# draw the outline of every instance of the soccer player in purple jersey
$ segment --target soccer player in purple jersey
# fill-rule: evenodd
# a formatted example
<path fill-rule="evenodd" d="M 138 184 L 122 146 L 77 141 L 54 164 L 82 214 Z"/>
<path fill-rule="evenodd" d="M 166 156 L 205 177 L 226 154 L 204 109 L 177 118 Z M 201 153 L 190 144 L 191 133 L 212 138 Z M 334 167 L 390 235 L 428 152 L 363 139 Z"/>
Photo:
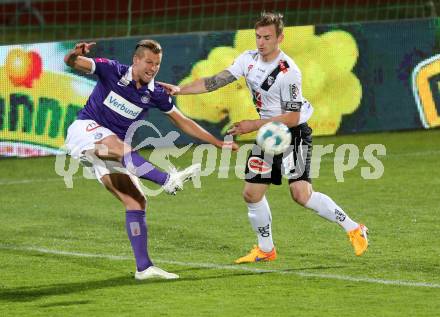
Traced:
<path fill-rule="evenodd" d="M 167 272 L 153 265 L 147 251 L 147 230 L 145 213 L 146 199 L 139 182 L 139 178 L 146 179 L 162 186 L 167 193 L 173 194 L 182 189 L 183 183 L 198 174 L 200 170 L 200 164 L 193 165 L 182 171 L 163 172 L 147 161 L 138 153 L 132 149 L 126 138 L 127 131 L 132 124 L 146 116 L 150 108 L 155 108 L 165 113 L 174 124 L 187 134 L 221 148 L 225 146 L 237 150 L 238 146 L 234 143 L 226 144 L 215 137 L 192 120 L 183 115 L 174 105 L 170 96 L 154 79 L 159 70 L 162 57 L 162 49 L 159 43 L 153 40 L 142 40 L 136 45 L 131 66 L 122 64 L 117 61 L 103 58 L 89 58 L 84 56 L 95 43 L 78 43 L 64 58 L 65 63 L 76 70 L 98 75 L 98 81 L 85 106 L 78 114 L 77 120 L 69 127 L 66 139 L 66 146 L 70 155 L 77 158 L 86 165 L 90 166 L 99 181 L 118 199 L 122 202 L 126 210 L 126 228 L 136 260 L 137 270 L 134 278 L 141 280 L 155 277 L 175 280 L 179 275 Z"/>

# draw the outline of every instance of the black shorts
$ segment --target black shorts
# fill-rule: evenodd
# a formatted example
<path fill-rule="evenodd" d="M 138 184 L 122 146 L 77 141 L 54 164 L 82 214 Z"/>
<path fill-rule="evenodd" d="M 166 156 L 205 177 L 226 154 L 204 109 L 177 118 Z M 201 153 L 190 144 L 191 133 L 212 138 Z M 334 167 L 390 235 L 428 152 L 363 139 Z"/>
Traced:
<path fill-rule="evenodd" d="M 248 157 L 245 172 L 245 181 L 251 183 L 272 184 L 277 185 L 281 184 L 283 175 L 289 180 L 289 184 L 296 181 L 304 180 L 311 183 L 310 172 L 310 167 L 312 152 L 312 129 L 305 123 L 289 129 L 292 135 L 291 147 L 283 153 L 275 156 L 264 153 L 260 147 L 255 144 L 251 152 Z"/>

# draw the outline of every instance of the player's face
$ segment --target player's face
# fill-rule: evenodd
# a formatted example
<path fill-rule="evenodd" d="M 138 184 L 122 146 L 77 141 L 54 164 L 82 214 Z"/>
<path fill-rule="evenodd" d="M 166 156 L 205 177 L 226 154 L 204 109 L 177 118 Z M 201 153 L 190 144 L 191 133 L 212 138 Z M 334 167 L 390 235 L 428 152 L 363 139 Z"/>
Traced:
<path fill-rule="evenodd" d="M 139 81 L 144 84 L 149 83 L 155 76 L 158 72 L 161 64 L 162 54 L 156 54 L 148 49 L 144 49 L 142 56 L 134 55 L 133 60 L 133 71 L 134 79 Z"/>
<path fill-rule="evenodd" d="M 256 32 L 256 44 L 258 51 L 263 58 L 267 58 L 269 59 L 274 58 L 278 55 L 279 45 L 282 41 L 284 36 L 281 33 L 277 38 L 275 25 L 270 25 L 266 26 L 257 27 Z"/>

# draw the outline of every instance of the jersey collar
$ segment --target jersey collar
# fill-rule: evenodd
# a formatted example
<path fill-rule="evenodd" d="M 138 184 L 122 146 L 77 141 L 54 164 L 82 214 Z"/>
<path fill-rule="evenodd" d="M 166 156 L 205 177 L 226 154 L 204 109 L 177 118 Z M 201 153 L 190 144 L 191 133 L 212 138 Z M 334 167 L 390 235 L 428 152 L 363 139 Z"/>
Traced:
<path fill-rule="evenodd" d="M 131 65 L 124 76 L 129 82 L 133 81 L 132 71 L 132 67 Z M 146 86 L 145 91 L 146 93 L 147 89 L 151 91 L 152 92 L 154 92 L 155 81 L 153 77 L 152 79 Z M 144 85 L 142 88 L 145 87 Z"/>
<path fill-rule="evenodd" d="M 263 61 L 263 60 L 261 56 L 262 55 L 259 55 L 259 59 L 262 64 L 269 65 L 277 63 L 282 59 L 283 59 L 284 53 L 280 48 L 280 52 L 279 53 L 272 61 L 268 62 Z"/>

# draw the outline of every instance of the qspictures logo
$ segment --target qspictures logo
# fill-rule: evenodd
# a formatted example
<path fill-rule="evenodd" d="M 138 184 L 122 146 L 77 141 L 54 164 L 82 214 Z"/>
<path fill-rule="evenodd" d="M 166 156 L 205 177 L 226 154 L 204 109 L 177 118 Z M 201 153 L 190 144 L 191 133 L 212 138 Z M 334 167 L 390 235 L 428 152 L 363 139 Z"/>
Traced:
<path fill-rule="evenodd" d="M 418 64 L 413 71 L 412 78 L 413 92 L 418 108 L 421 121 L 426 129 L 440 126 L 440 54 L 432 57 Z"/>
<path fill-rule="evenodd" d="M 94 85 L 92 81 L 66 73 L 61 60 L 66 51 L 56 43 L 34 45 L 30 47 L 22 46 L 5 46 L 0 48 L 0 156 L 17 156 L 24 157 L 48 155 L 59 153 L 59 149 L 64 143 L 64 138 L 70 123 L 76 119 L 76 114 L 83 106 Z"/>

